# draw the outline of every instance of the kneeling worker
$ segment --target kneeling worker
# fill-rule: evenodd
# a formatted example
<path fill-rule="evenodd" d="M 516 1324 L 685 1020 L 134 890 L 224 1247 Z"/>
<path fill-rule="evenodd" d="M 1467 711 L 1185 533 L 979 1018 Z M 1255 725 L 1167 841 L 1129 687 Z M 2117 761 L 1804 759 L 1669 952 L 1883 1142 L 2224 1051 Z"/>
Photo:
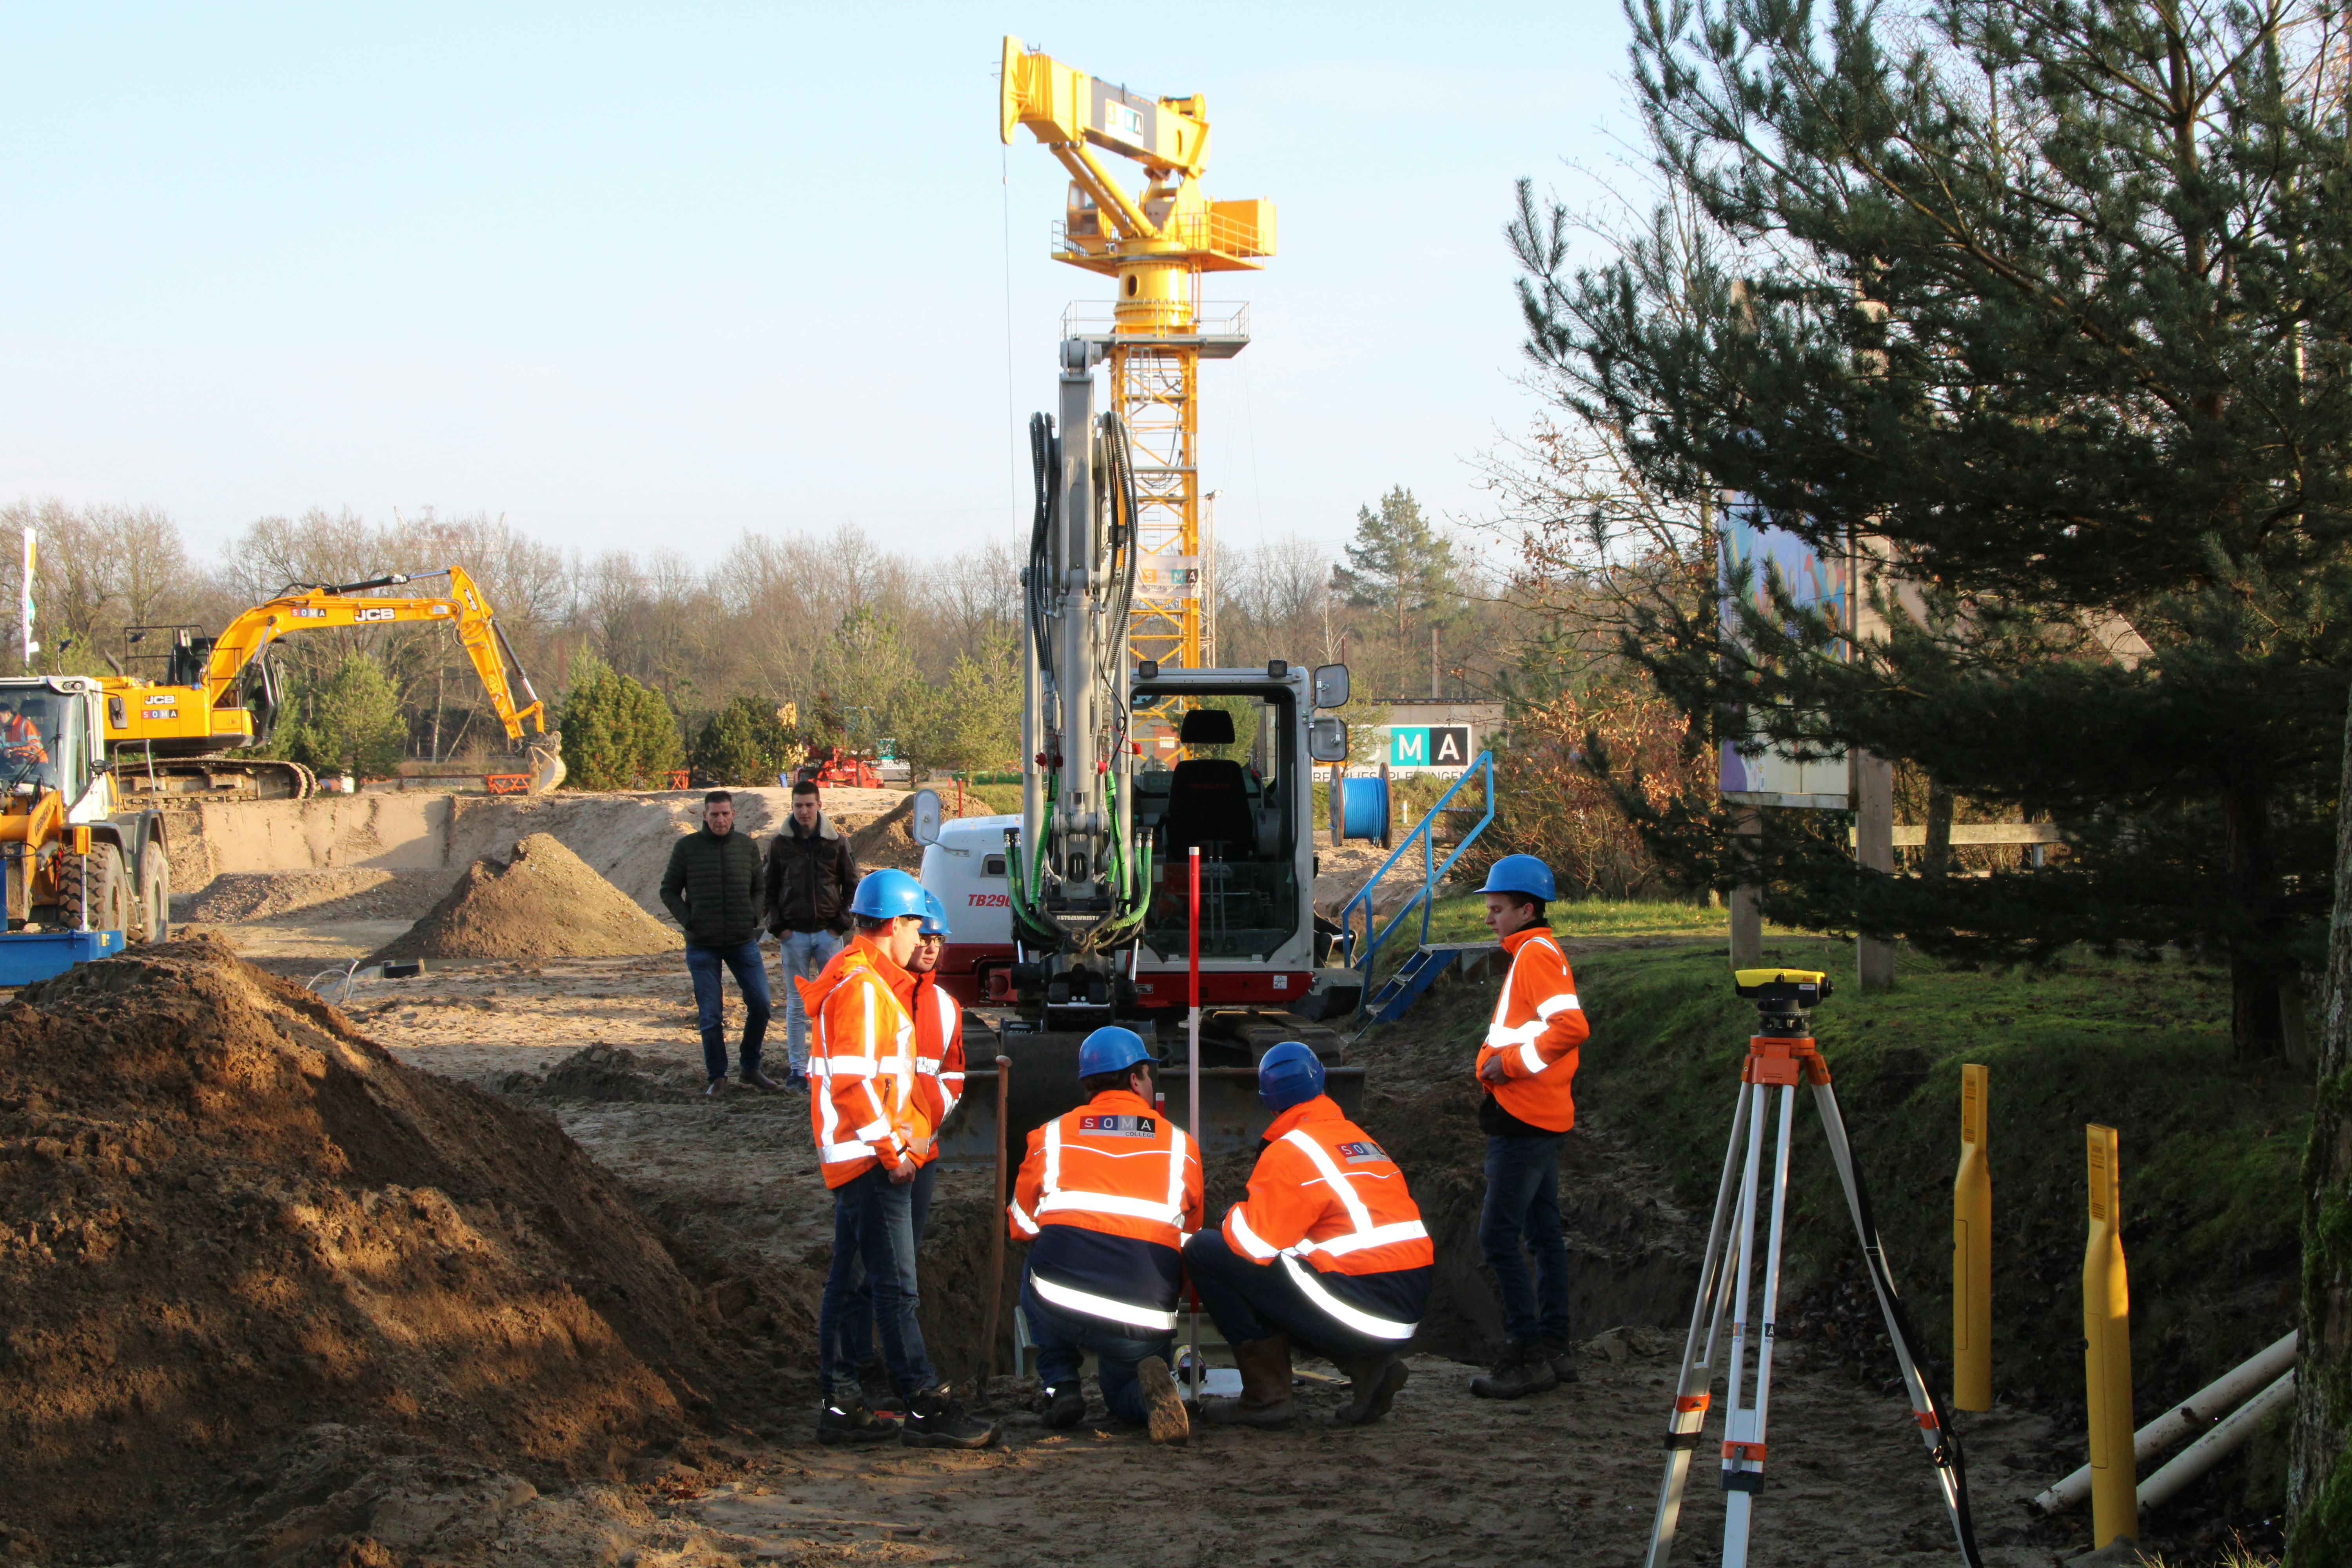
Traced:
<path fill-rule="evenodd" d="M 1293 1341 L 1329 1359 L 1349 1375 L 1351 1399 L 1337 1418 L 1350 1425 L 1377 1421 L 1387 1413 L 1409 1374 L 1402 1357 L 1427 1305 L 1433 1277 L 1433 1248 L 1402 1173 L 1382 1149 L 1325 1094 L 1323 1064 L 1307 1045 L 1286 1041 L 1271 1048 L 1259 1064 L 1259 1098 L 1276 1115 L 1249 1182 L 1247 1200 L 1228 1209 L 1221 1230 L 1197 1233 L 1185 1247 L 1185 1263 L 1195 1288 L 1235 1355 L 1244 1382 L 1242 1397 L 1203 1410 L 1212 1421 L 1266 1427 L 1285 1426 L 1294 1418 L 1290 1347 Z"/>
<path fill-rule="evenodd" d="M 1190 1436 L 1189 1418 L 1171 1371 L 1183 1239 L 1203 1221 L 1203 1176 L 1196 1144 L 1153 1105 L 1154 1060 L 1135 1031 L 1109 1026 L 1090 1033 L 1080 1047 L 1079 1074 L 1088 1102 L 1031 1132 L 1008 1219 L 1013 1238 L 1032 1242 L 1019 1300 L 1050 1398 L 1045 1424 L 1059 1429 L 1075 1426 L 1086 1411 L 1079 1373 L 1085 1352 L 1096 1354 L 1104 1402 L 1114 1417 L 1148 1427 L 1154 1443 L 1181 1443 Z"/>

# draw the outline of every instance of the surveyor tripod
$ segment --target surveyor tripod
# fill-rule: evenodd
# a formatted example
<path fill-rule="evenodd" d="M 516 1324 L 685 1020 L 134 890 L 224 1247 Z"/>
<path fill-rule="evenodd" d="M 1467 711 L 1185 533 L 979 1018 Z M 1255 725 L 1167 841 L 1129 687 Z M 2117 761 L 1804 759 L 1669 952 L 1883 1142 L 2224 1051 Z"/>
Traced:
<path fill-rule="evenodd" d="M 1941 1402 L 1922 1373 L 1825 1066 L 1811 1032 L 1809 1012 L 1832 992 L 1826 977 L 1818 972 L 1756 968 L 1737 972 L 1738 994 L 1759 1006 L 1761 1032 L 1750 1039 L 1666 1439 L 1668 1456 L 1644 1568 L 1667 1568 L 1691 1466 L 1710 1403 L 1727 1319 L 1729 1350 L 1720 1470 L 1726 1500 L 1722 1568 L 1745 1568 L 1754 1501 L 1762 1485 L 1797 1087 L 1810 1087 L 1854 1223 L 1863 1255 L 1962 1557 L 1971 1568 L 1979 1568 L 1961 1455 Z M 1768 1103 L 1770 1089 L 1777 1126 L 1773 1148 L 1769 1228 L 1760 1288 L 1760 1317 L 1750 1317 Z M 1756 1352 L 1752 1399 L 1743 1381 L 1750 1344 Z"/>

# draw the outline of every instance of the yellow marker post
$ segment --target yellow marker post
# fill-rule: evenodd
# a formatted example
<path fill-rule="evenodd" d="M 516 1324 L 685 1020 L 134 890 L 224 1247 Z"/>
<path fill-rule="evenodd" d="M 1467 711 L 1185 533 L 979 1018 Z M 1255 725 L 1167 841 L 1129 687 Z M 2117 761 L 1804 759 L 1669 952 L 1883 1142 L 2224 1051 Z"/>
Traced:
<path fill-rule="evenodd" d="M 1993 1404 L 1990 1357 L 1990 1184 L 1987 1151 L 1989 1069 L 1981 1064 L 1966 1064 L 1961 1075 L 1961 1152 L 1953 1193 L 1953 1401 L 1958 1409 L 1989 1411 Z"/>
<path fill-rule="evenodd" d="M 2086 1127 L 2088 1164 L 2088 1232 L 2083 1275 L 2089 1452 L 2095 1550 L 2122 1540 L 2137 1541 L 2137 1505 L 2126 1271 L 2120 1235 L 2118 1134 L 2113 1128 L 2092 1124 Z"/>

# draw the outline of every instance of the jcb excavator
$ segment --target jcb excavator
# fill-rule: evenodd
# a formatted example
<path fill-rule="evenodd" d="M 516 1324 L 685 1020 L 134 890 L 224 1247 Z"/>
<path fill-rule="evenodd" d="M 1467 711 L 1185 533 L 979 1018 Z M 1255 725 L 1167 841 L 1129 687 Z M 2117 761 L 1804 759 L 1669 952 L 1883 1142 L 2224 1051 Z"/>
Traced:
<path fill-rule="evenodd" d="M 296 799 L 312 792 L 311 770 L 283 760 L 230 757 L 224 753 L 268 744 L 282 700 L 276 666 L 262 655 L 275 639 L 295 632 L 436 620 L 454 626 L 478 672 L 509 742 L 524 742 L 526 721 L 546 743 L 529 747 L 531 794 L 551 792 L 565 772 L 541 700 L 471 577 L 454 564 L 436 574 L 394 574 L 345 584 L 298 584 L 238 616 L 217 637 L 201 637 L 187 626 L 129 627 L 133 642 L 161 632 L 173 640 L 159 657 L 167 666 L 160 681 L 121 673 L 104 679 L 104 742 L 118 794 L 132 805 L 178 804 L 195 799 Z M 451 589 L 446 597 L 376 596 L 372 591 L 446 574 Z M 527 702 L 518 707 L 509 682 L 508 665 Z"/>

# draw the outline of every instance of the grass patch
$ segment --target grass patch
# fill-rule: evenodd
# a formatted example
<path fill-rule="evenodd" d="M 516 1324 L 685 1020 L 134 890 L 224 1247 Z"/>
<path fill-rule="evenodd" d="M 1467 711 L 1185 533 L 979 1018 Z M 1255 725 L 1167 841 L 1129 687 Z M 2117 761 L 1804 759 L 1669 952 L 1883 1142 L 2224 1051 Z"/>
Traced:
<path fill-rule="evenodd" d="M 2136 1399 L 2142 1422 L 2294 1326 L 2299 1250 L 2299 1165 L 2312 1110 L 2309 1076 L 2276 1065 L 2248 1070 L 2230 1058 L 2226 976 L 2198 965 L 2078 957 L 2054 972 L 1948 970 L 1905 952 L 1894 992 L 1871 997 L 1843 990 L 1817 1012 L 1816 1027 L 1915 1328 L 1938 1360 L 1949 1352 L 1950 1185 L 1958 1157 L 1958 1070 L 1965 1061 L 1990 1067 L 1995 1246 L 1995 1388 L 2079 1406 L 2083 1384 L 2079 1277 L 2085 1230 L 2084 1123 L 2099 1121 L 2121 1131 L 2124 1232 L 2133 1294 Z M 1590 952 L 1571 960 L 1593 1031 L 1576 1081 L 1580 1117 L 1625 1138 L 1669 1173 L 1676 1197 L 1703 1225 L 1713 1203 L 1753 1009 L 1733 994 L 1725 948 L 1696 940 Z M 1852 1263 L 1853 1230 L 1808 1101 L 1801 1101 L 1786 1286 L 1798 1293 Z M 1367 1035 L 1357 1049 L 1471 1061 L 1496 994 L 1494 984 L 1437 990 L 1406 1020 Z M 1719 936 L 1722 912 L 1691 906 L 1560 904 L 1556 927 L 1564 937 Z M 1853 976 L 1855 950 L 1843 941 L 1780 932 L 1766 940 L 1767 960 Z M 1436 925 L 1458 930 L 1469 900 L 1449 900 Z"/>

